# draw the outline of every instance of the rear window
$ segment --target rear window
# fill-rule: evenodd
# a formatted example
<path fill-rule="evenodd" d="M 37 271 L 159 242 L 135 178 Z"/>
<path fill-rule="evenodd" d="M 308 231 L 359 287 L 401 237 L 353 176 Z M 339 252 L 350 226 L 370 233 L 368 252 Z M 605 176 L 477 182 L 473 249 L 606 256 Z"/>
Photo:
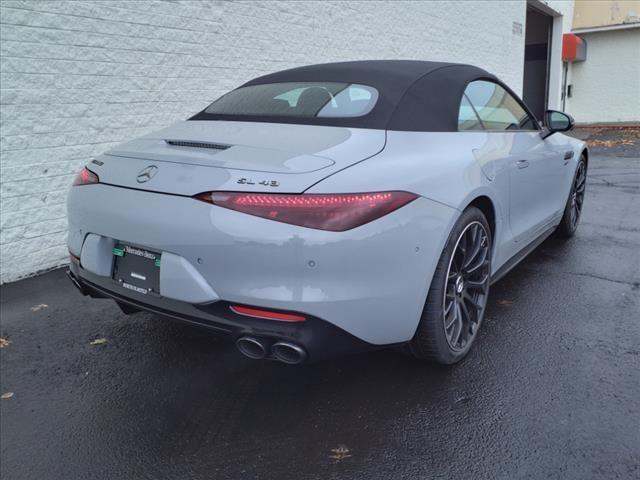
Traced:
<path fill-rule="evenodd" d="M 378 98 L 378 91 L 374 88 L 366 85 L 332 82 L 290 82 L 255 85 L 239 88 L 228 93 L 217 100 L 206 109 L 204 113 L 227 115 L 252 116 L 263 116 L 268 117 L 275 116 L 313 118 L 339 118 L 364 116 L 372 110 Z"/>

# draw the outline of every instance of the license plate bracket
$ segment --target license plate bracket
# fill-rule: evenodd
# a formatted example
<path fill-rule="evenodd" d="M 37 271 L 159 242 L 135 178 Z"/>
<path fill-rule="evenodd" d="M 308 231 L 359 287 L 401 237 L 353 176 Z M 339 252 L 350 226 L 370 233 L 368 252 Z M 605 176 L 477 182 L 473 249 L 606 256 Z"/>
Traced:
<path fill-rule="evenodd" d="M 159 295 L 160 269 L 161 253 L 150 250 L 145 248 L 121 243 L 117 243 L 112 252 L 115 257 L 113 272 L 113 279 L 123 287 L 142 294 L 152 294 Z"/>

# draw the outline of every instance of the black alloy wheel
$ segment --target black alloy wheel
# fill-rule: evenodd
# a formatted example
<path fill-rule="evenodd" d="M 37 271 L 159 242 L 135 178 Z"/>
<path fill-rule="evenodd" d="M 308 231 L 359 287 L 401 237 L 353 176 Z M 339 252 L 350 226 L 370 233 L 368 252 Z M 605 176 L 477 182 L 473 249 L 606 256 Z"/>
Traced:
<path fill-rule="evenodd" d="M 483 317 L 487 301 L 490 281 L 490 247 L 489 236 L 483 224 L 477 221 L 468 224 L 459 237 L 449 264 L 443 301 L 443 320 L 447 342 L 453 351 L 462 351 L 474 339 Z"/>
<path fill-rule="evenodd" d="M 435 269 L 420 320 L 414 335 L 404 348 L 405 352 L 417 358 L 431 361 L 445 365 L 457 363 L 467 355 L 475 341 L 484 316 L 489 294 L 492 254 L 492 230 L 483 211 L 473 205 L 464 210 L 452 228 Z"/>
<path fill-rule="evenodd" d="M 576 229 L 581 215 L 585 192 L 586 180 L 586 168 L 585 163 L 581 160 L 577 168 L 571 195 L 571 207 L 570 220 L 572 229 Z"/>
<path fill-rule="evenodd" d="M 569 238 L 573 236 L 577 230 L 578 225 L 583 211 L 587 176 L 587 164 L 584 156 L 582 156 L 576 168 L 571 187 L 563 215 L 556 232 L 558 237 L 565 238 Z"/>

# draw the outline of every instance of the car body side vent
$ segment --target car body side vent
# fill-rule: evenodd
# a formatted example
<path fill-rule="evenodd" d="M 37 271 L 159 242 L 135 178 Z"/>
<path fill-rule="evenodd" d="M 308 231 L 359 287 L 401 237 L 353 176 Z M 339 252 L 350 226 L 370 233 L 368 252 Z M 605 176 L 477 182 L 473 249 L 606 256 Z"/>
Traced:
<path fill-rule="evenodd" d="M 202 148 L 218 150 L 225 150 L 231 147 L 230 145 L 218 144 L 219 143 L 199 142 L 178 140 L 168 140 L 164 140 L 168 145 L 182 147 Z"/>

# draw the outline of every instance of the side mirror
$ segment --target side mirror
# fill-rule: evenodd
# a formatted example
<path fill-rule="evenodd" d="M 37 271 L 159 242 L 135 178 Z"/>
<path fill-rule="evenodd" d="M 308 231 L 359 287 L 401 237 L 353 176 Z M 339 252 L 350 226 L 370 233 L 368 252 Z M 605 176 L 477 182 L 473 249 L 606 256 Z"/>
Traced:
<path fill-rule="evenodd" d="M 571 130 L 574 126 L 575 123 L 573 118 L 569 115 L 563 112 L 552 110 L 546 110 L 544 117 L 544 127 L 541 133 L 543 139 L 548 137 L 554 133 L 559 132 L 563 132 Z"/>

